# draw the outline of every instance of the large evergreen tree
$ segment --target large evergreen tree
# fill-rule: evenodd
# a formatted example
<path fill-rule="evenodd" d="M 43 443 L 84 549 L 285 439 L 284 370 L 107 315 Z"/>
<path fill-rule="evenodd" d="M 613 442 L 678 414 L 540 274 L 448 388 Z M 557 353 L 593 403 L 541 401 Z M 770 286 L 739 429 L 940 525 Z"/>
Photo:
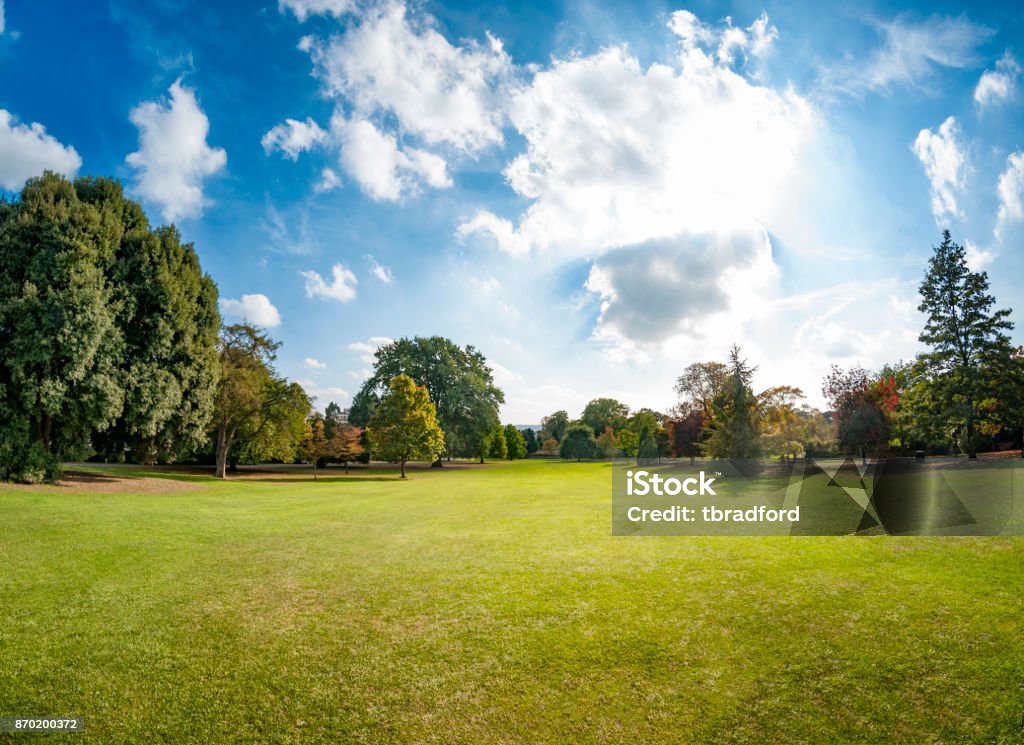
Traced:
<path fill-rule="evenodd" d="M 193 247 L 182 243 L 174 227 L 151 230 L 140 205 L 125 198 L 119 183 L 108 179 L 78 179 L 74 183 L 51 172 L 27 182 L 17 201 L 0 206 L 0 411 L 0 478 L 33 481 L 56 479 L 61 460 L 84 457 L 99 449 L 109 456 L 142 460 L 171 459 L 200 443 L 211 415 L 217 368 L 215 344 L 219 324 L 214 283 L 202 273 Z"/>
<path fill-rule="evenodd" d="M 706 455 L 715 458 L 738 459 L 752 459 L 761 456 L 759 425 L 757 415 L 757 400 L 751 388 L 752 378 L 756 368 L 750 366 L 745 359 L 741 359 L 739 346 L 732 346 L 727 367 L 728 377 L 720 392 L 716 395 L 712 403 L 713 416 L 708 439 L 702 446 Z"/>
<path fill-rule="evenodd" d="M 942 242 L 935 248 L 925 277 L 919 289 L 922 301 L 918 309 L 928 317 L 919 339 L 931 348 L 920 358 L 927 371 L 934 398 L 939 402 L 938 410 L 949 428 L 960 434 L 961 448 L 972 458 L 976 458 L 978 425 L 985 419 L 984 403 L 998 393 L 996 370 L 1009 364 L 1012 350 L 1006 332 L 1013 328 L 1008 309 L 994 310 L 995 298 L 990 294 L 987 273 L 970 271 L 964 248 L 953 242 L 949 230 L 944 230 Z"/>

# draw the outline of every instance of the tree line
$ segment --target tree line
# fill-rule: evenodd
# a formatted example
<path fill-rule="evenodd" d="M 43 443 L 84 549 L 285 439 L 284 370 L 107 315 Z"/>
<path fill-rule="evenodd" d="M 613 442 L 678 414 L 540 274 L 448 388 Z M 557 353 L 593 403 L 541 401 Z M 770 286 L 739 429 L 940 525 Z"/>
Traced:
<path fill-rule="evenodd" d="M 676 380 L 677 404 L 664 414 L 643 409 L 631 415 L 627 404 L 603 397 L 589 402 L 577 420 L 571 420 L 565 411 L 555 412 L 542 420 L 540 452 L 574 459 L 625 456 L 646 459 L 666 457 L 753 459 L 842 454 L 882 456 L 922 451 L 939 454 L 961 453 L 973 459 L 982 448 L 998 448 L 1024 441 L 1024 348 L 1014 346 L 1007 333 L 1013 329 L 1009 309 L 996 309 L 987 274 L 970 270 L 965 252 L 946 229 L 934 250 L 919 288 L 919 308 L 927 320 L 918 338 L 927 348 L 912 361 L 897 361 L 873 371 L 858 365 L 845 369 L 834 365 L 821 384 L 828 411 L 808 407 L 802 389 L 782 384 L 756 393 L 751 385 L 756 369 L 734 344 L 727 360 L 691 363 Z"/>
<path fill-rule="evenodd" d="M 538 432 L 500 423 L 499 410 L 505 399 L 482 352 L 440 336 L 403 338 L 377 349 L 373 372 L 354 397 L 345 422 L 336 402 L 318 414 L 301 386 L 276 372 L 277 342 L 251 324 L 221 325 L 215 282 L 202 271 L 193 244 L 183 242 L 174 226 L 151 227 L 140 205 L 126 198 L 118 181 L 102 178 L 68 179 L 49 173 L 28 181 L 19 196 L 0 207 L 0 423 L 0 479 L 32 482 L 56 480 L 62 461 L 85 458 L 152 463 L 208 458 L 222 478 L 234 464 L 270 460 L 348 463 L 373 457 L 405 465 L 410 460 L 428 460 L 438 467 L 451 458 L 514 459 L 539 454 L 579 460 L 623 456 L 649 460 L 665 457 L 761 458 L 851 452 L 874 455 L 920 449 L 976 455 L 979 449 L 1015 439 L 1024 424 L 1024 352 L 1010 343 L 1010 310 L 996 310 L 986 274 L 969 270 L 964 249 L 945 230 L 919 289 L 926 323 L 919 338 L 928 349 L 912 361 L 891 363 L 878 370 L 833 368 L 822 384 L 829 411 L 809 407 L 800 388 L 782 385 L 756 393 L 751 386 L 756 369 L 734 345 L 727 360 L 693 363 L 676 380 L 677 404 L 666 412 L 631 408 L 612 398 L 594 398 L 574 420 L 563 409 L 543 418 Z"/>

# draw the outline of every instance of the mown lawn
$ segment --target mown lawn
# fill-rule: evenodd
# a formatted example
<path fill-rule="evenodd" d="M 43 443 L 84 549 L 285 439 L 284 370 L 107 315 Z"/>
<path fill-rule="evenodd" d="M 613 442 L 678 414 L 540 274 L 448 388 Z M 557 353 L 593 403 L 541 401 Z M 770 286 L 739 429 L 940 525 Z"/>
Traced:
<path fill-rule="evenodd" d="M 0 739 L 80 742 L 481 743 L 905 743 L 1024 743 L 1024 538 L 624 538 L 611 536 L 609 465 L 522 461 L 473 469 L 418 470 L 406 483 L 380 471 L 309 481 L 307 475 L 219 483 L 196 475 L 201 490 L 146 494 L 0 490 L 0 714 L 84 716 L 84 735 L 0 735 Z"/>

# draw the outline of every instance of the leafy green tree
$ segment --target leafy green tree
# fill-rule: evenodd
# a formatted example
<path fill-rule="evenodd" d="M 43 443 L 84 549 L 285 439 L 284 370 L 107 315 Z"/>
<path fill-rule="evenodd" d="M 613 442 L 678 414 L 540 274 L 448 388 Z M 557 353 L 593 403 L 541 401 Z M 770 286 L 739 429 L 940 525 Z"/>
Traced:
<path fill-rule="evenodd" d="M 566 411 L 561 410 L 541 419 L 541 424 L 542 428 L 541 439 L 544 440 L 551 438 L 560 443 L 570 425 L 570 420 Z"/>
<path fill-rule="evenodd" d="M 84 178 L 71 183 L 59 175 L 49 173 L 27 182 L 17 202 L 0 206 L 0 377 L 0 477 L 34 481 L 57 479 L 61 459 L 86 457 L 97 449 L 113 459 L 172 460 L 202 442 L 211 415 L 218 367 L 215 344 L 219 321 L 216 286 L 201 270 L 192 245 L 182 243 L 174 227 L 151 230 L 140 205 L 124 198 L 121 186 L 113 180 Z"/>
<path fill-rule="evenodd" d="M 508 456 L 508 447 L 505 434 L 505 430 L 499 423 L 491 429 L 487 439 L 488 444 L 487 451 L 487 455 L 494 459 L 505 460 Z"/>
<path fill-rule="evenodd" d="M 560 447 L 560 457 L 564 459 L 575 459 L 579 461 L 585 458 L 590 459 L 598 457 L 598 445 L 592 428 L 583 424 L 572 424 L 565 432 Z"/>
<path fill-rule="evenodd" d="M 216 476 L 225 479 L 229 457 L 250 462 L 276 458 L 287 460 L 293 456 L 305 433 L 305 420 L 310 408 L 309 398 L 297 383 L 290 383 L 276 374 L 273 365 L 279 344 L 250 324 L 234 324 L 223 329 L 219 343 L 221 372 L 217 393 L 214 420 L 216 431 L 215 440 Z"/>
<path fill-rule="evenodd" d="M 675 391 L 689 406 L 698 408 L 701 412 L 704 420 L 709 421 L 713 415 L 713 401 L 725 388 L 729 379 L 729 370 L 725 364 L 713 361 L 696 363 L 689 365 L 677 380 L 675 386 Z"/>
<path fill-rule="evenodd" d="M 183 244 L 177 230 L 172 226 L 149 231 L 142 226 L 125 232 L 109 274 L 125 344 L 122 371 L 126 403 L 121 418 L 96 441 L 96 450 L 113 459 L 129 458 L 137 462 L 173 461 L 193 451 L 205 442 L 214 404 L 219 367 L 216 345 L 220 326 L 216 285 L 202 271 L 192 244 Z M 115 213 L 133 215 L 139 207 L 123 198 L 120 185 L 106 179 L 76 182 L 76 187 L 85 198 Z"/>
<path fill-rule="evenodd" d="M 537 433 L 531 428 L 526 428 L 523 433 L 527 455 L 537 452 L 540 448 L 540 444 L 538 440 Z"/>
<path fill-rule="evenodd" d="M 498 408 L 504 401 L 504 394 L 494 383 L 491 368 L 487 365 L 485 357 L 472 346 L 460 347 L 449 339 L 435 336 L 400 339 L 377 350 L 374 371 L 354 399 L 349 421 L 358 425 L 370 419 L 375 398 L 379 398 L 392 379 L 401 374 L 409 375 L 416 383 L 425 387 L 436 408 L 438 422 L 445 434 L 445 449 L 449 456 L 460 453 L 468 454 L 478 452 L 481 441 L 498 422 Z M 439 452 L 437 465 L 441 465 Z"/>
<path fill-rule="evenodd" d="M 983 403 L 993 395 L 993 376 L 985 370 L 1006 361 L 1010 345 L 1006 332 L 1013 329 L 1009 309 L 994 310 L 995 298 L 989 294 L 989 281 L 986 272 L 972 272 L 967 266 L 965 249 L 952 241 L 950 231 L 944 230 L 942 242 L 934 250 L 927 273 L 919 289 L 922 301 L 918 309 L 928 317 L 919 339 L 931 348 L 921 359 L 929 373 L 935 397 L 941 402 L 946 421 L 963 433 L 963 448 L 970 458 L 977 458 L 977 436 L 979 421 L 983 419 Z"/>
<path fill-rule="evenodd" d="M 386 460 L 400 462 L 401 478 L 406 478 L 406 465 L 409 460 L 419 459 L 433 461 L 445 448 L 445 437 L 436 417 L 436 409 L 425 386 L 419 385 L 408 375 L 399 374 L 391 381 L 387 392 L 381 399 L 367 426 L 367 431 L 372 449 L 377 456 Z"/>
<path fill-rule="evenodd" d="M 659 450 L 654 428 L 647 423 L 643 423 L 638 434 L 637 464 L 651 464 L 657 461 L 659 456 Z"/>
<path fill-rule="evenodd" d="M 103 219 L 97 207 L 80 201 L 71 182 L 49 173 L 42 178 L 28 180 L 17 203 L 4 205 L 0 215 L 0 364 L 0 477 L 32 483 L 59 478 L 61 458 L 85 456 L 90 450 L 92 433 L 111 427 L 123 411 L 124 392 L 117 365 L 124 347 L 111 288 L 103 272 L 113 261 L 120 231 Z"/>
<path fill-rule="evenodd" d="M 616 444 L 619 450 L 627 457 L 632 457 L 636 456 L 639 446 L 639 434 L 631 428 L 626 428 L 619 432 L 616 438 Z"/>
<path fill-rule="evenodd" d="M 730 351 L 727 381 L 712 403 L 713 416 L 708 439 L 703 444 L 704 453 L 713 458 L 744 459 L 758 458 L 761 454 L 759 424 L 757 414 L 757 400 L 750 387 L 755 368 L 750 366 L 745 359 L 741 359 L 739 347 L 734 344 Z"/>
<path fill-rule="evenodd" d="M 323 415 L 324 421 L 325 436 L 329 439 L 332 437 L 336 427 L 342 424 L 342 409 L 338 404 L 332 401 L 327 404 Z"/>
<path fill-rule="evenodd" d="M 526 441 L 522 432 L 514 425 L 509 424 L 505 426 L 504 433 L 507 449 L 507 456 L 510 460 L 521 459 L 525 457 L 527 453 Z"/>
<path fill-rule="evenodd" d="M 611 427 L 616 432 L 625 426 L 626 418 L 629 413 L 629 406 L 611 398 L 597 398 L 589 402 L 584 409 L 579 421 L 591 427 L 596 437 L 604 432 L 606 428 Z"/>

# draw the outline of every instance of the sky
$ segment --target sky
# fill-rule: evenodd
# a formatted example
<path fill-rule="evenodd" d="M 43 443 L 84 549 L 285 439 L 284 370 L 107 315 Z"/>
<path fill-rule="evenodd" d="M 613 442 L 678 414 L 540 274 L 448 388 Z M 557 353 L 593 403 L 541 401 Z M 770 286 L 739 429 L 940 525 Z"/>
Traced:
<path fill-rule="evenodd" d="M 377 346 L 396 338 L 440 334 L 484 353 L 506 395 L 502 420 L 523 425 L 561 408 L 576 416 L 589 399 L 606 396 L 664 411 L 675 402 L 674 380 L 690 362 L 724 359 L 734 343 L 757 369 L 754 386 L 799 385 L 812 405 L 823 405 L 820 384 L 830 365 L 878 367 L 921 352 L 917 289 L 944 228 L 967 250 L 971 268 L 988 271 L 998 306 L 1024 309 L 1024 11 L 1007 3 L 692 3 L 579 1 L 469 4 L 388 0 L 280 0 L 276 3 L 0 0 L 0 190 L 13 194 L 41 171 L 117 177 L 156 224 L 175 222 L 219 287 L 224 320 L 256 322 L 282 343 L 277 368 L 318 399 L 346 406 L 367 375 Z"/>

